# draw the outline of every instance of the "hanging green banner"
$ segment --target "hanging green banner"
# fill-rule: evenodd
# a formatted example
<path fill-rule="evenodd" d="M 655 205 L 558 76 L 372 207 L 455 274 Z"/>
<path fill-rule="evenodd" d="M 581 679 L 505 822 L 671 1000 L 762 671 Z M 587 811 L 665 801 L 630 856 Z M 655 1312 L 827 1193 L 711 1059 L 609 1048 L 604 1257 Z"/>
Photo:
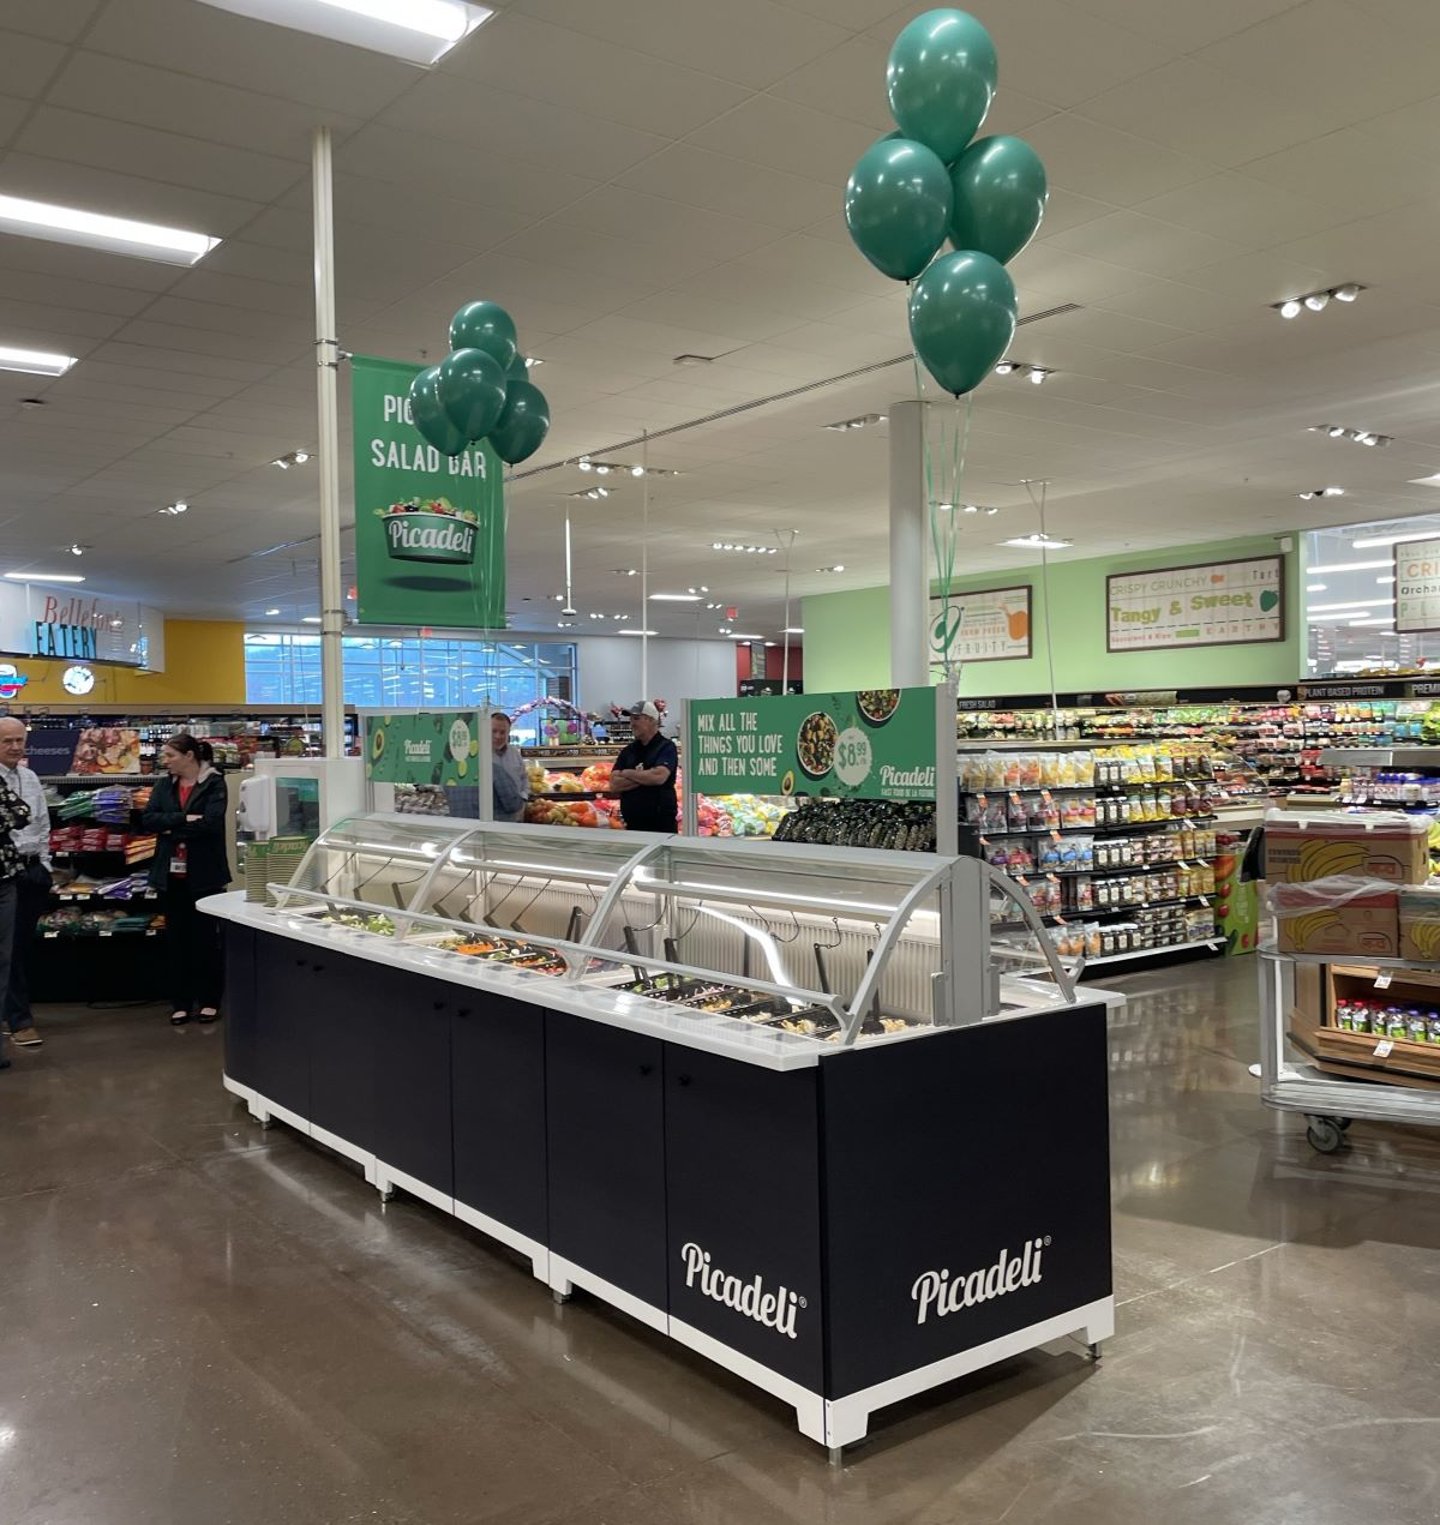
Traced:
<path fill-rule="evenodd" d="M 408 393 L 411 381 L 421 366 L 357 355 L 351 361 L 358 616 L 360 623 L 498 629 L 505 627 L 505 551 L 502 464 L 488 441 L 470 446 L 460 455 L 448 458 L 424 440 L 410 420 Z"/>
<path fill-rule="evenodd" d="M 689 780 L 701 794 L 755 793 L 765 795 L 813 794 L 894 800 L 935 799 L 937 790 L 937 733 L 935 689 L 928 687 L 690 702 L 685 764 Z"/>
<path fill-rule="evenodd" d="M 476 712 L 446 712 L 371 714 L 365 717 L 366 777 L 373 782 L 436 785 L 455 785 L 476 782 L 479 776 L 479 718 Z"/>

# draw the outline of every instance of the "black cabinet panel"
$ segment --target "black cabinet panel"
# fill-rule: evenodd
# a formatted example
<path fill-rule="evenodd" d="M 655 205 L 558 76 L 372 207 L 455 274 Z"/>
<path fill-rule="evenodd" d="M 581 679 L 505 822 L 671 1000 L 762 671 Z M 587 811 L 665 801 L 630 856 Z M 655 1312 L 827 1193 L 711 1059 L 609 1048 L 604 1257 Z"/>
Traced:
<path fill-rule="evenodd" d="M 667 1296 L 662 1041 L 563 1013 L 546 1012 L 547 1115 L 550 1248 L 658 1309 L 664 1309 Z"/>
<path fill-rule="evenodd" d="M 255 997 L 255 1089 L 269 1099 L 309 1120 L 310 1099 L 308 1014 L 317 994 L 316 960 L 307 945 L 285 937 L 257 934 Z"/>
<path fill-rule="evenodd" d="M 453 1195 L 451 1040 L 452 1007 L 465 1004 L 470 993 L 451 984 L 369 963 L 364 966 L 366 988 L 381 1038 L 377 1088 L 375 1155 L 384 1163 L 419 1180 L 446 1196 Z"/>
<path fill-rule="evenodd" d="M 310 1042 L 310 1121 L 362 1149 L 374 1152 L 377 1141 L 377 1083 L 381 1032 L 384 1025 L 379 992 L 371 973 L 377 966 L 342 954 L 321 953 L 311 960 L 310 995 L 307 1023 Z"/>
<path fill-rule="evenodd" d="M 259 1067 L 256 994 L 258 946 L 262 937 L 255 930 L 226 921 L 225 926 L 225 1014 L 224 1025 L 225 1073 L 237 1083 L 258 1088 L 257 1076 Z"/>
<path fill-rule="evenodd" d="M 913 1041 L 821 1059 L 827 1265 L 828 1397 L 837 1398 L 1101 1299 L 1111 1293 L 1107 1051 L 1104 1007 L 1098 1005 L 963 1028 Z"/>
<path fill-rule="evenodd" d="M 546 1235 L 545 1013 L 541 1007 L 486 992 L 457 990 L 453 999 L 451 1029 L 454 1165 L 454 1195 L 457 1200 L 542 1243 Z"/>
<path fill-rule="evenodd" d="M 670 1045 L 666 1052 L 665 1102 L 669 1310 L 674 1317 L 818 1392 L 823 1371 L 821 1236 L 816 1069 L 777 1073 L 714 1055 Z"/>

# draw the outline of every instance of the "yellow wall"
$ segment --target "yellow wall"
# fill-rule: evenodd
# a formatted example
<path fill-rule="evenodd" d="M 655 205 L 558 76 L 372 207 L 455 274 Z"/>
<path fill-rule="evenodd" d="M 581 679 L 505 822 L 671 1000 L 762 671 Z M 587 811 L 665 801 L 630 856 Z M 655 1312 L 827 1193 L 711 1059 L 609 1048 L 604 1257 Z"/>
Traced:
<path fill-rule="evenodd" d="M 220 621 L 165 620 L 165 671 L 151 673 L 129 668 L 89 664 L 96 676 L 95 688 L 82 702 L 95 705 L 154 703 L 203 708 L 243 704 L 246 699 L 242 622 Z M 14 657 L 7 659 L 29 680 L 21 696 L 10 707 L 17 712 L 59 703 L 78 702 L 61 687 L 61 673 L 75 663 L 69 660 Z"/>

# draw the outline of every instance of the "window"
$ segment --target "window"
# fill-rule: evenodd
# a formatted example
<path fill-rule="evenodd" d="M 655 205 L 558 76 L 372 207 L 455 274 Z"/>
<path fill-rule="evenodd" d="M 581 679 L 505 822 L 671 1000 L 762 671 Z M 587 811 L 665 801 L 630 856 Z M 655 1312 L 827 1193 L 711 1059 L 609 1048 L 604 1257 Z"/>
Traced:
<path fill-rule="evenodd" d="M 455 710 L 488 702 L 509 712 L 543 697 L 575 698 L 576 657 L 574 643 L 424 638 L 377 635 L 343 636 L 344 702 L 357 707 L 409 709 L 431 706 Z M 321 636 L 249 631 L 244 638 L 248 702 L 316 707 L 321 703 Z M 535 739 L 538 722 L 526 715 L 516 727 L 516 740 L 527 744 Z"/>

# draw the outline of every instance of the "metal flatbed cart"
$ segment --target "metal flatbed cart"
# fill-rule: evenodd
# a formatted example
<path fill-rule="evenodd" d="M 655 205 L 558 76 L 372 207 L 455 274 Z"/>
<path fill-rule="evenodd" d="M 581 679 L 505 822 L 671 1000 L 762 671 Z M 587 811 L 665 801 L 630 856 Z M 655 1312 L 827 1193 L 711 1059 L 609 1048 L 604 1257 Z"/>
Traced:
<path fill-rule="evenodd" d="M 1353 1120 L 1440 1126 L 1440 1088 L 1414 1089 L 1386 1082 L 1385 1064 L 1410 1045 L 1378 1034 L 1358 1035 L 1352 1049 L 1369 1049 L 1375 1066 L 1373 1076 L 1345 1078 L 1328 1073 L 1291 1043 L 1287 1027 L 1296 1006 L 1296 972 L 1309 965 L 1323 971 L 1326 965 L 1373 970 L 1375 987 L 1382 992 L 1399 979 L 1401 971 L 1415 971 L 1440 981 L 1440 964 L 1381 958 L 1346 959 L 1343 955 L 1305 955 L 1278 952 L 1271 943 L 1260 949 L 1261 1045 L 1261 1100 L 1269 1106 L 1306 1115 L 1308 1141 L 1318 1152 L 1333 1153 L 1341 1147 Z"/>

